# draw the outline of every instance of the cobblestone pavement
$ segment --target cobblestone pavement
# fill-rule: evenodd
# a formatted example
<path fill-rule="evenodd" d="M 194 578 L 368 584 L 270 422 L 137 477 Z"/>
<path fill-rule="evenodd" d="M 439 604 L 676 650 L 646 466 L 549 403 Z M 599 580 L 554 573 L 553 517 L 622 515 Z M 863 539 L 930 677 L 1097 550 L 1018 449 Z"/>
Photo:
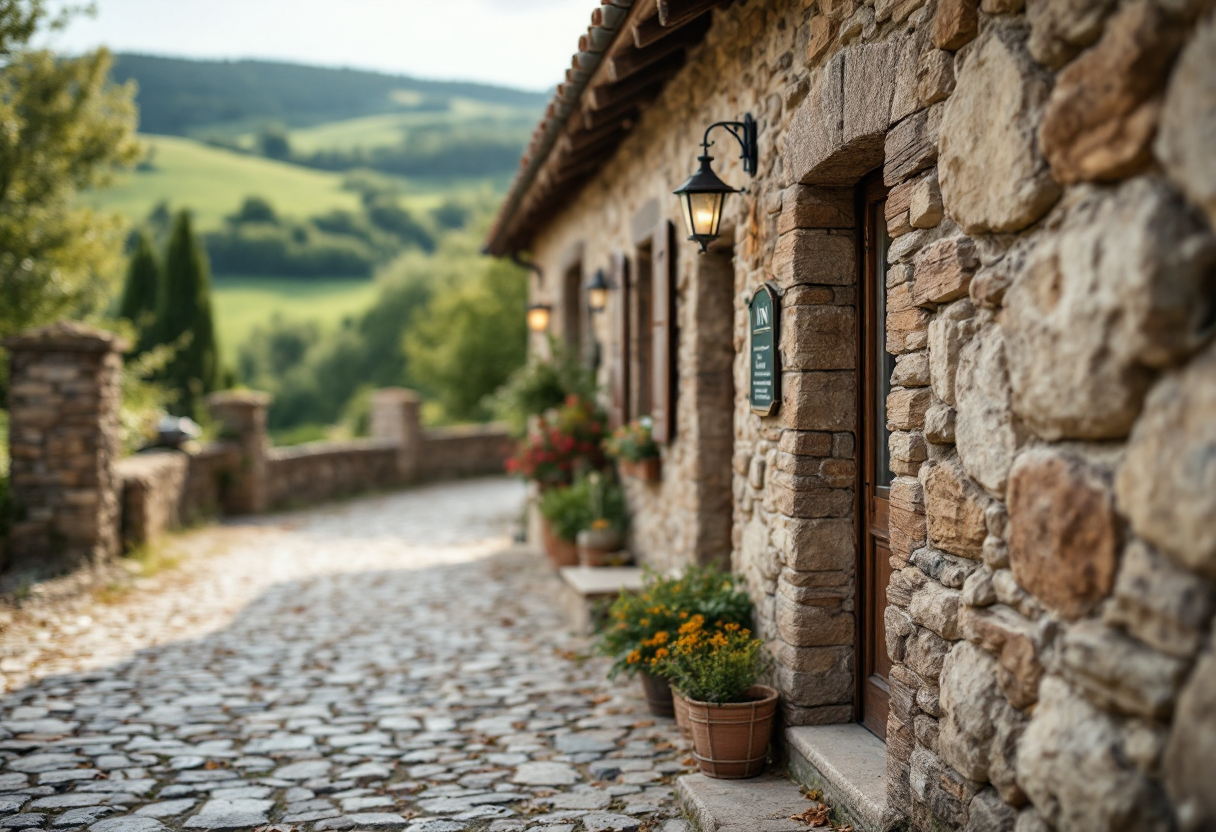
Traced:
<path fill-rule="evenodd" d="M 603 660 L 575 661 L 587 642 L 566 635 L 553 601 L 554 579 L 536 556 L 508 548 L 507 531 L 523 499 L 519 484 L 495 479 L 433 486 L 311 511 L 203 529 L 180 540 L 186 562 L 171 574 L 111 603 L 92 601 L 5 635 L 7 693 L 0 701 L 0 828 L 143 832 L 171 829 L 406 829 L 410 832 L 594 832 L 631 830 L 683 832 L 671 786 L 688 753 L 670 721 L 651 719 L 633 685 L 607 683 Z"/>

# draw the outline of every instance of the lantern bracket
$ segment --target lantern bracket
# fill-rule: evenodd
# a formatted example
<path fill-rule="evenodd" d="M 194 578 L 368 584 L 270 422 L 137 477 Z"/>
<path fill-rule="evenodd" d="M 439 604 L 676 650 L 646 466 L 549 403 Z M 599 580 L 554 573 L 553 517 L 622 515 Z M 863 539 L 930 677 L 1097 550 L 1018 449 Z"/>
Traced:
<path fill-rule="evenodd" d="M 757 139 L 758 129 L 753 116 L 749 113 L 744 116 L 743 121 L 726 121 L 713 123 L 706 129 L 702 144 L 704 157 L 709 157 L 709 149 L 713 143 L 709 139 L 710 133 L 716 128 L 721 127 L 731 134 L 740 145 L 744 172 L 754 177 L 757 171 L 758 163 L 758 143 Z"/>

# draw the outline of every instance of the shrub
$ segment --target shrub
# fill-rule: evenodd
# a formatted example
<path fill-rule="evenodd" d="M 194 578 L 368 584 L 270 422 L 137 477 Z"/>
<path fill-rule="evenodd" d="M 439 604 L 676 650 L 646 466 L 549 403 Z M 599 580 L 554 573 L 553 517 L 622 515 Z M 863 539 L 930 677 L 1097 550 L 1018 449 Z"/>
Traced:
<path fill-rule="evenodd" d="M 691 617 L 681 625 L 673 642 L 658 649 L 650 666 L 654 672 L 668 679 L 674 688 L 688 699 L 716 704 L 740 702 L 747 691 L 765 670 L 767 662 L 761 640 L 752 637 L 750 630 L 736 623 L 726 623 L 712 630 L 705 630 L 705 616 L 697 614 Z"/>
<path fill-rule="evenodd" d="M 505 384 L 494 394 L 491 407 L 498 419 L 507 422 L 515 436 L 525 435 L 528 417 L 538 416 L 560 406 L 572 395 L 590 401 L 595 399 L 596 386 L 593 372 L 581 364 L 576 353 L 550 337 L 550 359 L 535 357 L 509 377 Z"/>
<path fill-rule="evenodd" d="M 601 446 L 603 431 L 603 415 L 590 401 L 571 395 L 563 406 L 550 418 L 542 418 L 534 433 L 519 443 L 516 454 L 506 462 L 507 471 L 547 485 L 564 485 L 572 482 L 578 474 L 603 468 L 605 461 Z"/>
<path fill-rule="evenodd" d="M 597 651 L 613 659 L 610 678 L 622 672 L 632 675 L 642 669 L 653 669 L 661 651 L 668 650 L 680 627 L 696 615 L 711 622 L 714 629 L 733 624 L 750 627 L 752 605 L 749 597 L 738 585 L 736 578 L 713 567 L 689 566 L 681 576 L 665 577 L 647 569 L 641 593 L 622 592 L 609 609 L 609 623 L 597 639 Z"/>
<path fill-rule="evenodd" d="M 588 492 L 584 484 L 582 482 L 573 485 L 551 488 L 542 495 L 538 509 L 556 536 L 567 541 L 573 541 L 579 532 L 589 527 L 594 519 Z"/>

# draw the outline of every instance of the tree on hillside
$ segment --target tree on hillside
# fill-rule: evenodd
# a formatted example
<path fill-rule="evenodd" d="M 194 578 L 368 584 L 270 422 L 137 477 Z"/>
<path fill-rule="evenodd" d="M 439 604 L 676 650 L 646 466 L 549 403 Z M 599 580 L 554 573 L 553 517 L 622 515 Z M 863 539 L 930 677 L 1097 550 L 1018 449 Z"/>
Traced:
<path fill-rule="evenodd" d="M 221 377 L 211 302 L 210 271 L 206 256 L 193 231 L 189 213 L 184 210 L 177 213 L 169 242 L 165 263 L 165 290 L 159 302 L 156 323 L 156 341 L 160 344 L 175 344 L 176 353 L 165 369 L 164 380 L 178 392 L 177 408 L 183 415 L 193 415 L 200 404 L 201 395 L 218 389 Z"/>
<path fill-rule="evenodd" d="M 135 352 L 142 352 L 150 347 L 155 336 L 154 329 L 159 300 L 164 291 L 164 274 L 148 235 L 142 231 L 138 234 L 135 249 L 130 259 L 118 312 L 119 317 L 129 320 L 136 326 L 139 334 Z"/>
<path fill-rule="evenodd" d="M 97 214 L 75 199 L 77 192 L 103 184 L 115 169 L 132 166 L 139 158 L 139 146 L 133 135 L 136 121 L 133 86 L 118 87 L 107 81 L 111 58 L 104 50 L 69 59 L 28 48 L 33 35 L 62 21 L 50 18 L 42 0 L 0 0 L 0 125 L 0 255 L 0 337 L 65 316 L 86 317 L 107 307 L 121 271 L 122 229 L 120 220 Z"/>
<path fill-rule="evenodd" d="M 429 394 L 438 399 L 447 417 L 454 420 L 473 420 L 487 416 L 485 399 L 501 386 L 526 359 L 526 322 L 522 311 L 526 303 L 526 271 L 504 261 L 491 264 L 453 290 L 435 295 L 426 314 L 418 317 L 405 335 L 405 353 L 411 372 Z"/>

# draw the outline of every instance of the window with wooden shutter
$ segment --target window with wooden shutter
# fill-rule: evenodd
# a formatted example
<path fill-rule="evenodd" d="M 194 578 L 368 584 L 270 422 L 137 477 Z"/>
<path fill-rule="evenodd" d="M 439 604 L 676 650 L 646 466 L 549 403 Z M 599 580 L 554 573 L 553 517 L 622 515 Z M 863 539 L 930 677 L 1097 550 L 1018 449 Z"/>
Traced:
<path fill-rule="evenodd" d="M 612 285 L 616 287 L 615 324 L 615 334 L 613 340 L 610 370 L 611 396 L 609 414 L 610 427 L 615 428 L 627 422 L 629 413 L 630 367 L 629 350 L 630 346 L 631 288 L 628 261 L 622 253 L 612 257 Z"/>
<path fill-rule="evenodd" d="M 629 269 L 630 285 L 630 300 L 629 399 L 628 413 L 630 420 L 652 415 L 653 367 L 652 326 L 653 317 L 652 238 L 648 238 L 637 247 Z"/>
<path fill-rule="evenodd" d="M 652 371 L 651 413 L 653 420 L 653 437 L 657 443 L 666 444 L 675 438 L 677 329 L 675 320 L 676 308 L 676 265 L 675 228 L 671 222 L 664 220 L 659 225 L 654 237 L 652 248 Z"/>

